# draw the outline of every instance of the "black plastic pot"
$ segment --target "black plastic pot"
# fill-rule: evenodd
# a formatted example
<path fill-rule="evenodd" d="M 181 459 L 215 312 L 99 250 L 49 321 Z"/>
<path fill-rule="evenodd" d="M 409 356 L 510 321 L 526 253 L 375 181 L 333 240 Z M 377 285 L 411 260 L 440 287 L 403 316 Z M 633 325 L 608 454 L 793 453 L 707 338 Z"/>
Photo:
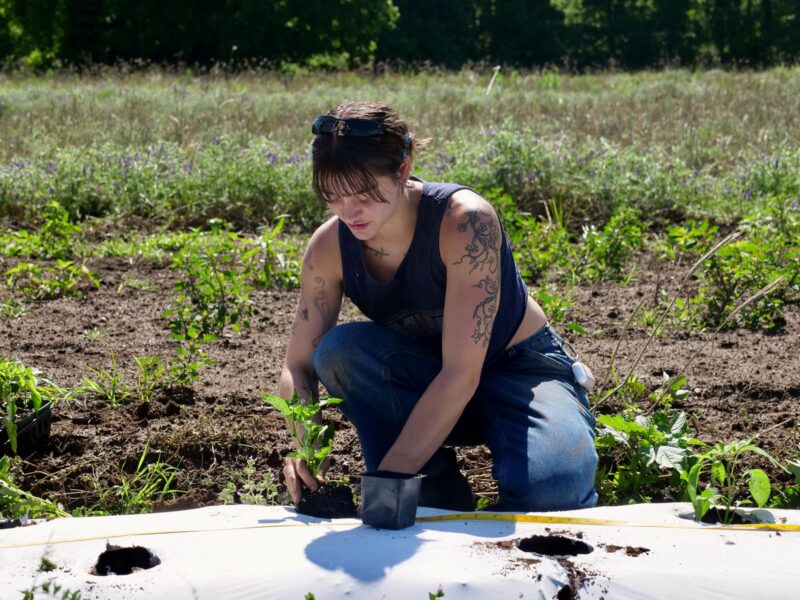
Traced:
<path fill-rule="evenodd" d="M 38 411 L 33 412 L 17 422 L 17 456 L 27 456 L 44 447 L 49 439 L 52 417 L 52 405 L 50 400 L 42 403 Z M 0 453 L 9 455 L 13 455 L 7 433 L 4 427 L 0 427 Z"/>
<path fill-rule="evenodd" d="M 377 528 L 396 530 L 407 528 L 414 525 L 423 475 L 412 475 L 382 471 L 361 474 L 361 518 L 363 523 Z"/>

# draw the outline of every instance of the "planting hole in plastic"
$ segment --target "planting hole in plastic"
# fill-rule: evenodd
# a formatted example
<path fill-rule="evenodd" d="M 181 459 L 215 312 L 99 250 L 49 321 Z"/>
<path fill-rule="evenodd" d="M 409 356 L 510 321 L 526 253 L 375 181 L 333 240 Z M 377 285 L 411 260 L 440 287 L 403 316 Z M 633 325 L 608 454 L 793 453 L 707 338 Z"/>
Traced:
<path fill-rule="evenodd" d="M 520 539 L 516 544 L 520 551 L 552 556 L 576 556 L 582 554 L 588 554 L 592 552 L 593 548 L 584 542 L 560 536 L 536 536 Z"/>
<path fill-rule="evenodd" d="M 149 550 L 141 546 L 123 547 L 107 544 L 106 550 L 101 553 L 96 564 L 91 571 L 92 574 L 101 576 L 128 575 L 136 571 L 153 568 L 161 563 L 160 559 Z"/>

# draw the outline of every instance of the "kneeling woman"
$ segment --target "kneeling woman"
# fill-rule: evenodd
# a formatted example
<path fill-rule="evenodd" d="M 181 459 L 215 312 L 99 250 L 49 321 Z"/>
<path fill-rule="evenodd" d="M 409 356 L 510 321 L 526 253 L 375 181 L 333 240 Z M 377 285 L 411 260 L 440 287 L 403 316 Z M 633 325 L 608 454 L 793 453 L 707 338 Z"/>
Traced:
<path fill-rule="evenodd" d="M 585 393 L 572 376 L 572 362 L 538 304 L 528 296 L 497 215 L 490 203 L 465 185 L 424 182 L 411 176 L 413 158 L 420 144 L 394 110 L 378 104 L 357 102 L 340 105 L 313 121 L 313 186 L 334 215 L 314 232 L 304 255 L 300 298 L 280 382 L 280 394 L 288 399 L 296 387 L 303 397 L 316 396 L 320 381 L 332 396 L 343 398 L 342 411 L 357 429 L 367 469 L 426 475 L 419 504 L 462 511 L 473 507 L 470 489 L 455 463 L 455 453 L 443 445 L 486 443 L 492 452 L 493 474 L 500 488 L 496 510 L 530 511 L 583 508 L 595 505 L 594 477 L 597 459 L 593 442 L 594 423 Z M 289 458 L 284 468 L 287 485 L 296 502 L 301 496 L 303 483 L 312 490 L 317 485 L 301 460 Z M 336 325 L 343 295 L 347 296 L 372 321 Z"/>

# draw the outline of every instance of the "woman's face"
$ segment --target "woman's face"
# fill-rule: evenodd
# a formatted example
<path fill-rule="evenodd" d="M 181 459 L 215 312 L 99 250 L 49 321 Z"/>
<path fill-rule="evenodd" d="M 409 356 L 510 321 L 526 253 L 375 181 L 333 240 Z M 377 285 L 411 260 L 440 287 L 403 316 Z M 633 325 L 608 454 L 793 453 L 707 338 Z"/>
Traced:
<path fill-rule="evenodd" d="M 331 197 L 328 203 L 330 209 L 350 230 L 357 239 L 367 241 L 375 237 L 380 230 L 394 215 L 398 205 L 398 201 L 402 194 L 402 187 L 389 176 L 376 177 L 380 193 L 388 202 L 383 202 L 368 195 Z"/>

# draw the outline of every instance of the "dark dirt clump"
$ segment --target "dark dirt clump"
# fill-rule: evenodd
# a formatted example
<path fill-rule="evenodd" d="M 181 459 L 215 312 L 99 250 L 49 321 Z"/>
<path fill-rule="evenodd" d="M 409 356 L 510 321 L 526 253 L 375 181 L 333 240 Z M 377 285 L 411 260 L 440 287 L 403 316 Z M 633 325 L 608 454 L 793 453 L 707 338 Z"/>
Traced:
<path fill-rule="evenodd" d="M 352 491 L 348 485 L 333 483 L 326 483 L 321 485 L 315 491 L 305 491 L 301 499 L 296 506 L 298 513 L 319 518 L 355 518 L 358 514 L 353 498 Z"/>

